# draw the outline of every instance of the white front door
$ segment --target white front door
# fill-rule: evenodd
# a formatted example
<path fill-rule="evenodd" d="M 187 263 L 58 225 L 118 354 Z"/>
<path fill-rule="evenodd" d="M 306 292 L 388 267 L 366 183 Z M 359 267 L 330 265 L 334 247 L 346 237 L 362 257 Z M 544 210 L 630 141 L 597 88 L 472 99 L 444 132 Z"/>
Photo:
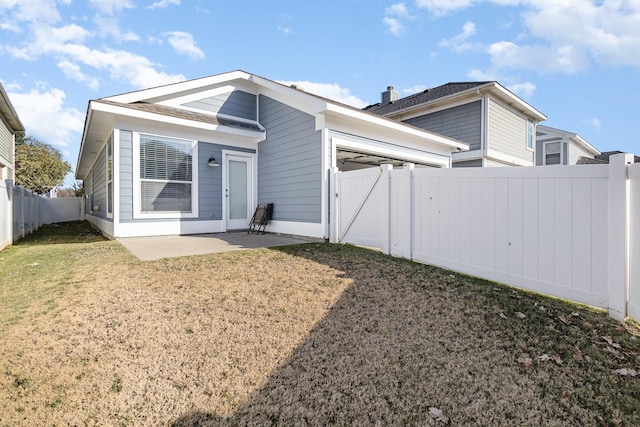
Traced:
<path fill-rule="evenodd" d="M 232 154 L 225 152 L 223 154 L 224 160 L 225 174 L 224 193 L 225 205 L 224 209 L 225 213 L 226 229 L 230 230 L 247 229 L 254 209 L 254 161 L 255 155 L 250 154 L 236 153 Z"/>

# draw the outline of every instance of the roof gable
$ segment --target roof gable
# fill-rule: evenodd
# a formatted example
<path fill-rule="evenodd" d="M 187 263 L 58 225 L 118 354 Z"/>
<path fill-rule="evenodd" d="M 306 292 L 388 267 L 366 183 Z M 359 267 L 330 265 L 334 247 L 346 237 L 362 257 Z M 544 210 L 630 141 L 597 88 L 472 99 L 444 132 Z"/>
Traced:
<path fill-rule="evenodd" d="M 21 122 L 9 98 L 1 83 L 0 85 L 0 114 L 3 120 L 10 126 L 10 130 L 14 132 L 21 131 L 25 130 L 24 126 Z"/>

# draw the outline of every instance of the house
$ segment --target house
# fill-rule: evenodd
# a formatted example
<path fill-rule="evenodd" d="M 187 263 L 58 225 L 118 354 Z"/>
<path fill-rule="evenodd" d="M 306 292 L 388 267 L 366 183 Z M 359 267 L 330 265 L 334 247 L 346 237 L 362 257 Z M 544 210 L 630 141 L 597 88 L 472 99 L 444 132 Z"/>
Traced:
<path fill-rule="evenodd" d="M 25 129 L 18 116 L 9 98 L 1 83 L 0 86 L 0 179 L 5 180 L 9 179 L 14 181 L 15 177 L 15 133 L 19 131 L 24 131 Z"/>
<path fill-rule="evenodd" d="M 581 156 L 575 163 L 581 165 L 590 164 L 609 164 L 611 155 L 621 154 L 625 153 L 617 150 L 613 151 L 603 152 L 598 154 L 593 157 L 587 157 Z M 640 163 L 640 156 L 634 155 L 634 163 Z"/>
<path fill-rule="evenodd" d="M 0 86 L 0 250 L 10 245 L 13 240 L 13 219 L 12 192 L 13 182 L 15 178 L 15 136 L 16 132 L 25 130 L 9 98 L 1 83 Z"/>
<path fill-rule="evenodd" d="M 468 145 L 460 141 L 307 93 L 302 88 L 287 86 L 240 70 L 89 101 L 75 176 L 84 181 L 87 219 L 111 237 L 209 233 L 246 229 L 257 203 L 274 203 L 272 220 L 266 231 L 328 239 L 331 200 L 330 181 L 332 170 L 375 166 L 384 163 L 402 164 L 408 161 L 420 166 L 451 167 L 451 151 L 468 150 Z"/>
<path fill-rule="evenodd" d="M 536 131 L 536 165 L 573 165 L 577 164 L 580 158 L 592 159 L 601 154 L 598 150 L 577 134 L 558 129 L 540 125 Z"/>
<path fill-rule="evenodd" d="M 402 98 L 391 85 L 381 95 L 381 102 L 364 108 L 368 111 L 469 143 L 469 150 L 453 153 L 452 161 L 454 167 L 529 166 L 535 165 L 535 137 L 537 124 L 547 117 L 494 80 L 484 82 L 452 82 Z"/>

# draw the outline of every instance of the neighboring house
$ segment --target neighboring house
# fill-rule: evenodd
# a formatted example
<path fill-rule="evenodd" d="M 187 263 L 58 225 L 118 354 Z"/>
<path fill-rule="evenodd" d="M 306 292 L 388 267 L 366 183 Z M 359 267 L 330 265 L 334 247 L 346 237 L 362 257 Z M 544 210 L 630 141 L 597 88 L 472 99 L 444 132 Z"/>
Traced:
<path fill-rule="evenodd" d="M 16 132 L 25 130 L 1 83 L 0 86 L 0 250 L 12 244 L 13 238 L 13 207 L 12 203 L 13 183 L 15 179 L 15 134 Z"/>
<path fill-rule="evenodd" d="M 422 166 L 451 167 L 451 151 L 469 149 L 465 143 L 354 108 L 242 71 L 227 73 L 89 101 L 75 177 L 84 181 L 87 219 L 111 237 L 206 233 L 245 229 L 258 203 L 274 203 L 273 218 L 266 231 L 322 238 L 328 238 L 331 200 L 330 181 L 334 168 L 347 169 L 389 163 L 412 162 Z"/>
<path fill-rule="evenodd" d="M 15 177 L 15 133 L 19 131 L 24 131 L 25 129 L 20 120 L 9 98 L 2 85 L 0 83 L 0 179 L 5 180 L 9 179 L 14 181 Z"/>
<path fill-rule="evenodd" d="M 535 135 L 537 124 L 546 119 L 546 116 L 495 81 L 487 82 L 467 82 L 449 83 L 403 98 L 390 86 L 382 94 L 382 99 L 380 103 L 366 107 L 365 110 L 374 113 L 460 140 L 469 144 L 469 150 L 454 153 L 452 159 L 454 167 L 529 166 L 535 165 Z"/>
<path fill-rule="evenodd" d="M 596 155 L 593 158 L 589 157 L 581 157 L 577 160 L 576 164 L 584 165 L 585 164 L 608 164 L 610 156 L 617 154 L 622 154 L 625 152 L 619 151 L 610 151 L 606 152 L 603 152 Z M 640 163 L 640 156 L 634 155 L 634 163 Z"/>
<path fill-rule="evenodd" d="M 577 134 L 541 125 L 537 127 L 536 138 L 536 165 L 573 165 L 577 164 L 580 158 L 592 159 L 601 154 L 598 150 Z"/>

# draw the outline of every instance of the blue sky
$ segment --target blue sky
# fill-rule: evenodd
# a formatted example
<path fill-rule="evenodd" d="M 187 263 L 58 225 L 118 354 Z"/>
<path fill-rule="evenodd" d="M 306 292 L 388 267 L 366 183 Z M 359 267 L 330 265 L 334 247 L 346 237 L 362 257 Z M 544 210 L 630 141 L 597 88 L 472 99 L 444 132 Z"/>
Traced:
<path fill-rule="evenodd" d="M 378 102 L 381 92 L 391 84 L 404 96 L 451 81 L 497 80 L 549 117 L 543 124 L 577 133 L 601 151 L 616 150 L 640 153 L 640 130 L 634 125 L 640 115 L 640 0 L 409 0 L 402 2 L 376 0 L 272 1 L 162 0 L 0 0 L 0 79 L 29 134 L 58 148 L 75 168 L 88 100 L 153 86 L 240 69 L 277 81 L 298 83 L 306 90 L 359 107 Z"/>

